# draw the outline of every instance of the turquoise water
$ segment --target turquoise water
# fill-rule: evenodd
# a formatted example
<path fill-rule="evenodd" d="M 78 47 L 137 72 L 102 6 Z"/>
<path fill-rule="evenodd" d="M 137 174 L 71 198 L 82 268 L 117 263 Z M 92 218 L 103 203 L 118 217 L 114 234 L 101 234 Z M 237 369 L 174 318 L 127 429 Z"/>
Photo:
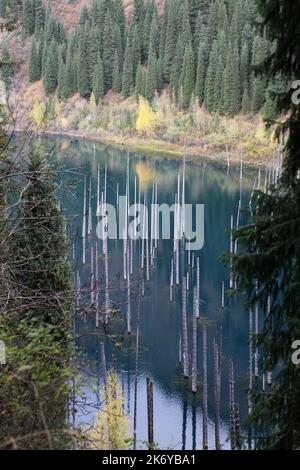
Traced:
<path fill-rule="evenodd" d="M 98 258 L 101 311 L 104 315 L 105 293 L 109 295 L 110 309 L 114 312 L 104 334 L 103 327 L 96 328 L 95 309 L 90 305 L 91 249 L 95 260 L 96 240 L 97 169 L 100 168 L 101 192 L 104 191 L 104 173 L 107 166 L 107 202 L 116 204 L 118 194 L 125 195 L 128 157 L 129 165 L 130 200 L 134 199 L 135 184 L 141 188 L 141 195 L 147 193 L 147 200 L 151 201 L 153 182 L 157 182 L 158 203 L 174 204 L 178 174 L 183 173 L 183 161 L 125 152 L 101 145 L 61 138 L 46 140 L 45 145 L 53 150 L 59 161 L 64 188 L 61 193 L 61 208 L 67 219 L 67 229 L 71 244 L 70 256 L 75 279 L 80 276 L 82 293 L 81 304 L 75 324 L 77 343 L 81 358 L 79 382 L 83 385 L 85 396 L 81 397 L 71 418 L 75 424 L 87 427 L 94 421 L 97 410 L 101 405 L 101 389 L 103 382 L 99 342 L 104 341 L 107 367 L 115 366 L 125 394 L 125 405 L 133 434 L 134 412 L 136 407 L 136 422 L 137 448 L 145 448 L 147 439 L 146 376 L 152 377 L 154 385 L 154 441 L 160 449 L 202 449 L 202 417 L 203 415 L 202 382 L 203 377 L 202 330 L 201 324 L 207 324 L 208 364 L 208 422 L 209 448 L 215 448 L 215 412 L 213 339 L 222 347 L 221 376 L 220 432 L 222 449 L 229 448 L 229 388 L 228 367 L 229 359 L 233 360 L 235 369 L 236 399 L 240 407 L 242 423 L 247 416 L 248 332 L 248 314 L 239 300 L 225 298 L 225 308 L 222 308 L 222 283 L 229 289 L 229 271 L 218 259 L 230 246 L 229 230 L 232 214 L 236 225 L 239 201 L 247 208 L 258 170 L 243 168 L 243 181 L 240 177 L 240 168 L 205 161 L 198 163 L 186 162 L 186 203 L 205 204 L 205 247 L 193 256 L 200 258 L 200 310 L 201 320 L 197 332 L 198 393 L 191 394 L 191 380 L 185 381 L 179 359 L 179 343 L 182 321 L 182 287 L 174 287 L 172 304 L 170 300 L 170 275 L 173 246 L 173 240 L 159 241 L 153 265 L 149 267 L 150 280 L 146 279 L 146 269 L 141 270 L 141 241 L 132 243 L 132 274 L 130 278 L 130 302 L 132 317 L 132 335 L 127 335 L 126 320 L 128 305 L 128 285 L 123 273 L 123 244 L 121 240 L 109 241 L 107 263 L 109 282 L 105 284 L 105 262 L 102 250 L 102 243 L 98 241 Z M 180 281 L 189 273 L 190 287 L 188 294 L 188 320 L 189 368 L 191 373 L 193 287 L 196 283 L 196 268 L 188 265 L 188 254 L 181 250 Z M 93 232 L 85 241 L 85 264 L 83 264 L 83 245 L 82 236 L 84 185 L 85 178 L 88 186 L 91 178 L 92 192 Z M 138 356 L 136 352 L 137 311 L 140 301 L 140 327 Z M 240 224 L 245 216 L 241 213 Z M 138 295 L 142 288 L 144 296 Z"/>

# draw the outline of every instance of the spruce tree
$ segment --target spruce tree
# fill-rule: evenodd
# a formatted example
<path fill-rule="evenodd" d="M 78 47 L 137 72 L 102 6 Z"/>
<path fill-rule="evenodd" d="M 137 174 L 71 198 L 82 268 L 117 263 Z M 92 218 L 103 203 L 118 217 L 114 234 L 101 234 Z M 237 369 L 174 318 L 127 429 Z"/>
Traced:
<path fill-rule="evenodd" d="M 179 35 L 177 42 L 176 50 L 176 54 L 173 60 L 170 79 L 170 91 L 175 99 L 178 100 L 179 96 L 179 92 L 181 91 L 182 85 L 181 78 L 184 60 L 185 50 L 185 44 L 183 40 L 181 35 Z"/>
<path fill-rule="evenodd" d="M 35 40 L 33 38 L 32 44 L 29 61 L 29 70 L 28 68 L 29 80 L 30 82 L 34 82 L 41 79 L 41 64 L 39 59 L 39 55 L 37 49 Z"/>
<path fill-rule="evenodd" d="M 133 75 L 135 76 L 137 69 L 139 63 L 141 59 L 141 42 L 139 29 L 137 25 L 135 25 L 131 31 L 129 36 L 130 42 L 131 55 L 132 59 Z"/>
<path fill-rule="evenodd" d="M 44 86 L 45 92 L 47 96 L 53 93 L 56 89 L 58 82 L 58 49 L 56 41 L 53 39 L 51 42 L 48 52 L 48 55 L 45 66 L 44 81 Z"/>
<path fill-rule="evenodd" d="M 35 27 L 35 5 L 33 0 L 25 0 L 23 4 L 23 25 L 24 31 L 26 35 L 31 35 L 34 33 Z"/>
<path fill-rule="evenodd" d="M 157 64 L 155 52 L 151 44 L 150 46 L 149 56 L 148 59 L 148 63 L 146 79 L 146 84 L 145 95 L 148 101 L 152 101 L 153 98 L 157 89 Z"/>
<path fill-rule="evenodd" d="M 82 29 L 80 35 L 78 55 L 77 73 L 78 89 L 81 96 L 85 98 L 89 98 L 90 94 L 91 94 L 92 82 L 90 75 L 90 71 L 88 59 L 89 59 L 87 48 L 87 43 L 86 45 L 87 38 L 85 34 L 85 29 Z"/>
<path fill-rule="evenodd" d="M 77 60 L 75 52 L 75 45 L 76 39 L 74 33 L 70 39 L 68 45 L 66 57 L 65 76 L 65 95 L 64 99 L 68 99 L 70 97 L 76 92 L 77 88 Z"/>
<path fill-rule="evenodd" d="M 139 64 L 137 71 L 135 82 L 135 96 L 137 101 L 140 95 L 145 96 L 145 91 L 146 79 L 144 71 L 141 64 Z"/>
<path fill-rule="evenodd" d="M 45 24 L 45 9 L 42 0 L 35 0 L 35 22 L 34 31 L 35 37 L 39 38 L 42 31 L 43 31 Z"/>
<path fill-rule="evenodd" d="M 230 41 L 228 47 L 226 68 L 224 74 L 224 82 L 223 86 L 224 92 L 224 112 L 232 116 L 236 114 L 240 111 L 241 105 L 241 100 L 239 62 L 237 46 L 234 47 Z"/>
<path fill-rule="evenodd" d="M 210 112 L 214 112 L 216 108 L 215 98 L 215 94 L 216 78 L 218 66 L 218 53 L 217 40 L 215 40 L 213 44 L 210 56 L 209 63 L 205 84 L 205 105 L 206 109 Z"/>
<path fill-rule="evenodd" d="M 122 91 L 123 95 L 125 98 L 129 97 L 134 86 L 133 66 L 132 53 L 130 42 L 130 38 L 128 38 L 125 53 L 122 81 Z"/>
<path fill-rule="evenodd" d="M 0 76 L 1 80 L 3 80 L 7 88 L 9 87 L 11 78 L 13 73 L 12 63 L 9 52 L 7 42 L 5 41 L 4 40 L 1 46 L 1 59 Z"/>
<path fill-rule="evenodd" d="M 186 47 L 185 52 L 182 73 L 181 77 L 182 97 L 182 103 L 183 109 L 188 109 L 190 105 L 191 99 L 194 91 L 195 85 L 195 69 L 194 54 L 191 41 Z"/>
<path fill-rule="evenodd" d="M 251 109 L 251 100 L 249 95 L 249 91 L 248 87 L 245 87 L 243 92 L 242 105 L 242 113 L 246 115 L 250 113 Z"/>
<path fill-rule="evenodd" d="M 164 77 L 166 81 L 170 80 L 173 61 L 176 54 L 177 33 L 176 26 L 176 13 L 173 8 L 170 7 L 168 10 L 168 14 L 166 30 L 165 50 L 164 71 Z"/>
<path fill-rule="evenodd" d="M 112 85 L 112 91 L 116 93 L 120 93 L 122 90 L 122 79 L 120 67 L 120 63 L 118 53 L 119 52 L 115 51 L 114 64 L 113 70 Z"/>
<path fill-rule="evenodd" d="M 100 57 L 98 55 L 98 59 L 96 64 L 94 68 L 93 78 L 92 91 L 97 105 L 103 97 L 104 95 L 104 78 L 102 61 Z"/>
<path fill-rule="evenodd" d="M 221 56 L 219 56 L 218 62 L 217 71 L 215 79 L 214 94 L 214 111 L 221 113 L 222 113 L 224 109 L 223 102 L 223 77 L 224 71 L 223 60 Z"/>
<path fill-rule="evenodd" d="M 104 81 L 104 87 L 106 93 L 112 86 L 112 78 L 116 45 L 115 41 L 113 24 L 111 15 L 109 10 L 108 10 L 105 17 L 103 35 L 103 59 Z"/>
<path fill-rule="evenodd" d="M 260 111 L 264 104 L 265 100 L 265 91 L 266 93 L 265 87 L 263 81 L 260 77 L 256 77 L 254 81 L 253 89 L 252 106 L 252 110 L 254 114 L 258 113 Z"/>
<path fill-rule="evenodd" d="M 190 23 L 189 12 L 188 0 L 183 0 L 181 3 L 178 20 L 179 22 L 179 33 L 181 36 L 184 43 L 184 47 L 186 47 L 192 40 L 192 35 Z"/>
<path fill-rule="evenodd" d="M 67 96 L 66 85 L 66 69 L 65 64 L 63 60 L 62 54 L 59 54 L 58 76 L 58 80 L 57 97 L 59 101 L 63 101 L 65 100 Z"/>
<path fill-rule="evenodd" d="M 205 75 L 206 71 L 205 62 L 205 57 L 206 51 L 204 51 L 203 45 L 201 45 L 198 52 L 198 60 L 196 77 L 195 94 L 199 101 L 199 104 L 202 105 L 204 101 L 205 95 Z"/>
<path fill-rule="evenodd" d="M 241 83 L 243 87 L 247 87 L 249 83 L 250 68 L 249 57 L 249 50 L 247 42 L 245 42 L 242 49 L 240 71 Z"/>
<path fill-rule="evenodd" d="M 59 210 L 55 194 L 57 194 L 57 185 L 53 184 L 52 175 L 46 161 L 42 156 L 40 148 L 33 148 L 30 153 L 27 173 L 28 177 L 28 185 L 22 195 L 20 207 L 20 223 L 14 239 L 14 250 L 18 268 L 16 274 L 17 282 L 25 299 L 31 298 L 34 291 L 36 300 L 35 307 L 30 306 L 30 311 L 35 314 L 40 321 L 59 326 L 62 329 L 69 326 L 68 308 L 61 293 L 70 291 L 70 275 L 67 257 L 68 245 L 64 230 L 65 222 Z"/>

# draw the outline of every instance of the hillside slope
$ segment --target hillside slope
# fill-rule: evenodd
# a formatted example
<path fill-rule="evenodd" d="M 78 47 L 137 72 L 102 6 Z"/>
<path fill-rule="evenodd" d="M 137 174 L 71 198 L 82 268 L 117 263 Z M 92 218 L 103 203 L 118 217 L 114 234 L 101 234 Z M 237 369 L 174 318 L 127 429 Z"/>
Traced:
<path fill-rule="evenodd" d="M 225 0 L 215 3 L 224 7 L 209 20 L 218 27 L 203 27 L 201 15 L 191 10 L 194 16 L 190 16 L 189 3 L 174 0 L 173 14 L 168 15 L 167 33 L 161 45 L 158 40 L 163 27 L 156 14 L 151 22 L 148 11 L 135 16 L 133 28 L 125 25 L 123 16 L 114 15 L 104 24 L 102 16 L 94 9 L 92 15 L 83 15 L 79 21 L 83 6 L 91 7 L 93 0 L 78 0 L 74 2 L 53 0 L 48 31 L 52 34 L 38 56 L 36 47 L 42 43 L 34 14 L 34 28 L 28 16 L 24 16 L 24 31 L 18 30 L 9 35 L 8 44 L 14 61 L 17 65 L 11 88 L 11 98 L 15 104 L 17 129 L 24 129 L 31 124 L 38 130 L 125 143 L 125 139 L 144 141 L 156 140 L 155 147 L 181 152 L 183 148 L 190 147 L 190 153 L 209 155 L 227 155 L 227 149 L 235 151 L 238 159 L 241 145 L 252 159 L 257 159 L 269 152 L 269 139 L 264 131 L 259 112 L 264 104 L 265 91 L 256 79 L 254 88 L 250 87 L 251 63 L 261 59 L 261 51 L 267 51 L 268 45 L 263 38 L 255 36 L 253 26 L 253 11 L 248 11 L 240 25 L 241 32 L 239 36 L 235 20 L 240 12 L 238 6 L 231 14 L 232 18 L 226 22 L 221 13 L 226 14 Z M 55 20 L 60 20 L 68 32 L 78 25 L 73 41 L 66 41 Z M 144 126 L 142 130 L 136 124 L 141 112 L 137 103 L 139 95 L 146 98 L 147 104 L 141 117 Z M 124 0 L 125 15 L 129 24 L 135 0 Z M 123 31 L 134 32 L 124 41 L 120 33 L 123 24 Z M 240 38 L 240 49 L 236 38 L 236 43 L 229 41 L 233 37 Z M 160 0 L 156 2 L 161 10 L 165 0 Z M 96 19 L 96 27 L 91 27 L 91 19 Z M 196 16 L 200 17 L 200 22 L 191 22 Z M 247 0 L 240 0 L 240 4 L 248 5 Z M 230 28 L 226 37 L 225 30 L 229 23 Z M 138 27 L 145 33 L 140 36 Z"/>

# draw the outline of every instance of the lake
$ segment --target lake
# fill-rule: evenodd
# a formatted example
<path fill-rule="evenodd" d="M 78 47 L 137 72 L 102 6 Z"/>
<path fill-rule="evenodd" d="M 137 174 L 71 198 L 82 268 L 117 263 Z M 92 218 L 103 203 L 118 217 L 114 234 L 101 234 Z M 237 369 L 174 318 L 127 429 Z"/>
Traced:
<path fill-rule="evenodd" d="M 128 242 L 128 265 L 124 271 L 124 244 L 122 240 L 108 240 L 106 256 L 103 252 L 103 245 L 96 235 L 97 219 L 96 215 L 97 201 L 106 190 L 106 201 L 117 207 L 118 194 L 124 196 L 128 187 L 131 203 L 140 196 L 141 202 L 147 199 L 148 205 L 155 196 L 159 204 L 174 204 L 180 174 L 181 195 L 184 167 L 183 160 L 159 156 L 150 156 L 118 150 L 107 146 L 64 138 L 44 139 L 45 147 L 53 149 L 62 171 L 62 181 L 68 184 L 61 189 L 61 207 L 67 221 L 67 231 L 70 238 L 70 255 L 75 283 L 80 298 L 75 325 L 76 343 L 80 356 L 80 373 L 76 380 L 82 387 L 81 394 L 77 396 L 75 409 L 70 406 L 70 425 L 87 427 L 94 421 L 97 410 L 101 405 L 101 389 L 103 385 L 103 370 L 100 343 L 104 342 L 107 368 L 115 367 L 125 395 L 125 408 L 129 417 L 132 436 L 136 414 L 136 449 L 144 449 L 148 438 L 146 377 L 150 377 L 153 382 L 154 400 L 154 442 L 159 449 L 203 449 L 203 325 L 207 331 L 207 368 L 208 448 L 215 449 L 215 423 L 216 417 L 214 340 L 217 347 L 219 360 L 220 396 L 220 439 L 222 449 L 230 449 L 230 384 L 229 361 L 233 360 L 235 391 L 234 400 L 239 406 L 243 436 L 247 437 L 247 429 L 242 425 L 248 413 L 249 327 L 249 316 L 240 299 L 226 297 L 222 301 L 222 290 L 228 291 L 230 282 L 229 270 L 218 257 L 230 249 L 230 229 L 232 215 L 234 225 L 245 221 L 245 216 L 239 207 L 248 209 L 252 189 L 258 182 L 258 169 L 245 167 L 241 168 L 203 160 L 196 164 L 187 158 L 185 165 L 185 202 L 191 204 L 204 204 L 204 246 L 202 250 L 189 254 L 180 243 L 178 250 L 180 285 L 172 288 L 173 302 L 169 301 L 172 258 L 176 265 L 173 240 L 158 240 L 157 247 L 149 240 L 147 253 L 140 240 Z M 187 304 L 188 367 L 191 375 L 193 308 L 197 294 L 197 257 L 200 265 L 199 298 L 200 320 L 197 320 L 197 394 L 191 392 L 191 379 L 185 380 L 180 362 L 182 339 L 183 283 L 188 277 Z M 101 325 L 96 329 L 95 295 L 99 296 L 99 324 L 109 309 L 109 323 L 105 326 L 106 336 Z M 98 263 L 99 290 L 96 295 L 91 285 L 95 286 L 96 263 Z M 128 309 L 130 303 L 131 334 L 127 335 Z M 100 175 L 100 190 L 97 197 L 98 171 Z M 84 195 L 86 195 L 86 218 L 84 222 Z M 86 225 L 84 240 L 82 228 L 83 221 Z M 89 198 L 91 206 L 91 215 L 89 219 Z M 140 268 L 144 258 L 144 269 Z M 92 234 L 86 233 L 89 227 Z"/>

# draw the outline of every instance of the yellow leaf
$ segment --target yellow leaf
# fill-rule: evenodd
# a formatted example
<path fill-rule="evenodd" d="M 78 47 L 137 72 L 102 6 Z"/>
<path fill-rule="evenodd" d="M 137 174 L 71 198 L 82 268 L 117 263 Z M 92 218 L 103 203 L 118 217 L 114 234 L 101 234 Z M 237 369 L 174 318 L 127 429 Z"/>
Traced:
<path fill-rule="evenodd" d="M 157 121 L 156 115 L 154 111 L 152 109 L 148 101 L 144 98 L 140 96 L 139 100 L 139 104 L 138 117 L 136 123 L 136 130 L 139 132 L 150 133 L 155 129 Z"/>

